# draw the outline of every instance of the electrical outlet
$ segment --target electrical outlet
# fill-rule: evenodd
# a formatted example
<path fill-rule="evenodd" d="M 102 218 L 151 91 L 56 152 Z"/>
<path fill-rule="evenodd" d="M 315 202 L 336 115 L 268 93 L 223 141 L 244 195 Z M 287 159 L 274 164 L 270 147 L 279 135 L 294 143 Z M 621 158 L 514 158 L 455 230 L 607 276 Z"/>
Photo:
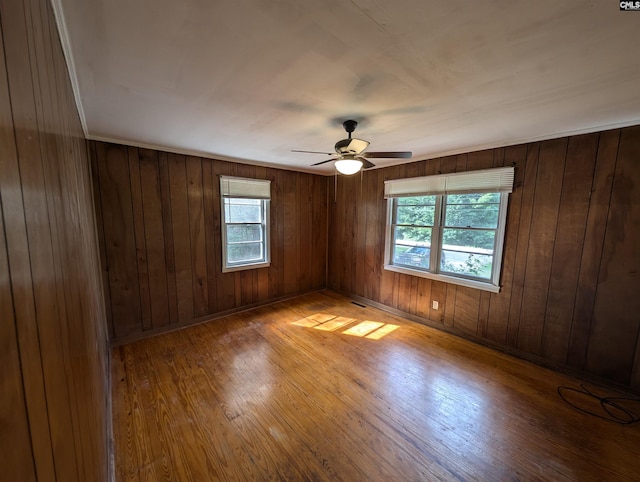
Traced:
<path fill-rule="evenodd" d="M 439 302 L 434 300 L 432 302 L 432 307 L 434 310 L 438 310 L 439 306 Z"/>

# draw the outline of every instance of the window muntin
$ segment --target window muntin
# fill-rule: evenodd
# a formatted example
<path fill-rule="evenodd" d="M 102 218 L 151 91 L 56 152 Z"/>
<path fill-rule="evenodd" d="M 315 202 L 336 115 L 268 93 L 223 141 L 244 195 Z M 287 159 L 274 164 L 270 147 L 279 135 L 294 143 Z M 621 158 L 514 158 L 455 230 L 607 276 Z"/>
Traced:
<path fill-rule="evenodd" d="M 222 215 L 222 271 L 224 272 L 269 266 L 270 260 L 269 247 L 269 181 L 227 177 L 221 175 Z"/>

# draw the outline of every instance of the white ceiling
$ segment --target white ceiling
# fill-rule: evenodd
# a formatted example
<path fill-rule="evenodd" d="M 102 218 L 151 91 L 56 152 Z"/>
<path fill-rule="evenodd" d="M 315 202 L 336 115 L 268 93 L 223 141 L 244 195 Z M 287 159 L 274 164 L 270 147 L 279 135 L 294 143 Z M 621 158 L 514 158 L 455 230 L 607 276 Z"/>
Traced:
<path fill-rule="evenodd" d="M 640 12 L 621 12 L 615 0 L 438 0 L 53 0 L 68 56 L 87 137 L 217 158 L 310 171 L 309 166 L 327 156 L 291 153 L 291 148 L 331 152 L 336 141 L 346 137 L 340 122 L 351 117 L 360 122 L 355 136 L 372 142 L 368 150 L 412 150 L 414 160 L 640 123 Z M 331 163 L 311 169 L 311 173 L 334 173 Z M 378 166 L 407 161 L 375 159 Z"/>

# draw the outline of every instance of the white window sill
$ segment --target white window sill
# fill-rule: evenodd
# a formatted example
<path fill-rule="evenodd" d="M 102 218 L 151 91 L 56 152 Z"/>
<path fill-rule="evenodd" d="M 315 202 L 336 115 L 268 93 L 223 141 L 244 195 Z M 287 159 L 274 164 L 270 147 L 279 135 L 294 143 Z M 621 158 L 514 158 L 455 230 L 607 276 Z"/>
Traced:
<path fill-rule="evenodd" d="M 424 278 L 431 279 L 447 283 L 478 289 L 495 293 L 500 293 L 500 285 L 495 285 L 489 282 L 484 282 L 440 274 L 436 274 L 419 270 L 415 270 L 399 266 L 391 265 L 384 265 L 384 269 L 386 270 Z"/>
<path fill-rule="evenodd" d="M 268 267 L 270 266 L 270 262 L 259 262 L 261 263 L 246 264 L 227 267 L 223 267 L 222 270 L 223 273 L 240 271 L 245 270 L 261 268 Z"/>

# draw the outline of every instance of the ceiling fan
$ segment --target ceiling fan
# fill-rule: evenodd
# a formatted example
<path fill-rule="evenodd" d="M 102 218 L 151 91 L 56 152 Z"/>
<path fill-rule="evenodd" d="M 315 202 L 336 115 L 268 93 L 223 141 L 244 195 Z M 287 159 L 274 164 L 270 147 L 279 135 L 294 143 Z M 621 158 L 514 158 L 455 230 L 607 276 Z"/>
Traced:
<path fill-rule="evenodd" d="M 363 168 L 366 169 L 376 166 L 367 158 L 411 158 L 412 152 L 406 151 L 384 152 L 365 152 L 370 143 L 364 140 L 352 138 L 352 134 L 357 126 L 356 120 L 347 120 L 343 122 L 343 127 L 348 134 L 348 138 L 338 141 L 335 145 L 335 153 L 330 153 L 314 151 L 296 150 L 292 150 L 292 152 L 319 154 L 324 154 L 332 156 L 337 156 L 311 165 L 315 166 L 335 161 L 335 167 L 340 173 L 348 175 L 355 174 Z"/>

